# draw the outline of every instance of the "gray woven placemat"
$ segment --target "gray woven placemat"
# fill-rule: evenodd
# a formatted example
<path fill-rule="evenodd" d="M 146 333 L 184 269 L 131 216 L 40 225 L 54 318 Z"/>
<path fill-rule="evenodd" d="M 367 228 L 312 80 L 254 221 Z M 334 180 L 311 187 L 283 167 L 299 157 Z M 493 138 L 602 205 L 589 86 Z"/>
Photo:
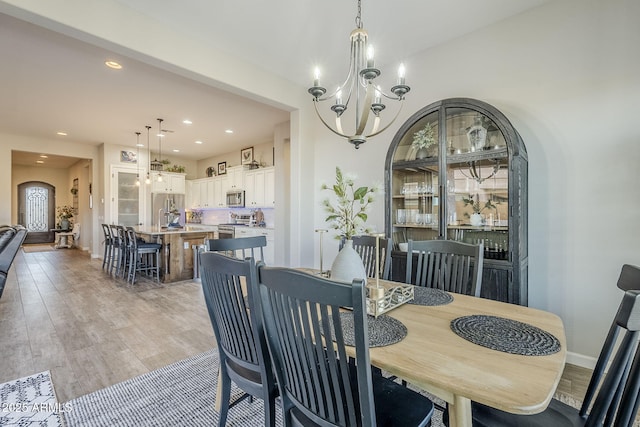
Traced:
<path fill-rule="evenodd" d="M 405 338 L 407 334 L 407 328 L 403 323 L 396 319 L 386 315 L 381 315 L 376 318 L 372 316 L 368 316 L 368 328 L 369 346 L 370 348 L 390 345 L 398 342 Z M 340 315 L 345 344 L 353 347 L 355 343 L 353 313 L 349 312 L 341 312 Z"/>
<path fill-rule="evenodd" d="M 500 317 L 484 315 L 471 315 L 457 318 L 451 321 L 450 327 L 456 334 L 465 339 L 476 344 L 495 350 L 519 355 L 540 356 L 553 354 L 560 350 L 560 342 L 555 336 L 537 327 L 521 322 Z"/>
<path fill-rule="evenodd" d="M 440 289 L 428 288 L 420 286 L 416 286 L 414 289 L 414 299 L 408 302 L 408 304 L 420 305 L 427 306 L 435 306 L 448 304 L 453 301 L 453 296 L 446 292 Z"/>

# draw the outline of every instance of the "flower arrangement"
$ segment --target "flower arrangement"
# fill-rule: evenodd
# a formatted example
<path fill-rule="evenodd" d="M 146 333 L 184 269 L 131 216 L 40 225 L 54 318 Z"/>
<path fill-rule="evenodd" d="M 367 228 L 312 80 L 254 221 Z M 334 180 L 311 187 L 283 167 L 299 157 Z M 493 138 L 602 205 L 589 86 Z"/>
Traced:
<path fill-rule="evenodd" d="M 470 194 L 468 198 L 462 198 L 465 207 L 471 205 L 474 214 L 478 214 L 482 213 L 486 209 L 497 209 L 496 205 L 491 202 L 491 200 L 487 200 L 484 204 L 484 206 L 481 206 L 478 195 L 476 193 L 474 201 L 474 196 Z M 470 217 L 469 213 L 465 213 L 465 217 Z"/>
<path fill-rule="evenodd" d="M 348 240 L 355 236 L 372 232 L 365 225 L 368 218 L 367 211 L 368 207 L 376 199 L 374 197 L 378 190 L 373 187 L 360 187 L 356 188 L 354 180 L 356 178 L 349 176 L 344 176 L 339 167 L 336 167 L 336 182 L 331 188 L 325 184 L 321 185 L 321 190 L 331 190 L 337 197 L 337 204 L 334 205 L 328 198 L 323 200 L 322 203 L 325 211 L 328 215 L 325 220 L 329 223 L 332 228 L 338 231 L 337 240 L 343 237 Z"/>
<path fill-rule="evenodd" d="M 73 217 L 75 212 L 74 208 L 70 206 L 66 205 L 62 206 L 58 206 L 56 209 L 57 213 L 57 217 L 61 220 L 65 219 L 67 220 Z"/>
<path fill-rule="evenodd" d="M 413 148 L 418 149 L 427 148 L 436 143 L 435 134 L 434 129 L 429 121 L 420 131 L 414 133 L 412 145 Z"/>

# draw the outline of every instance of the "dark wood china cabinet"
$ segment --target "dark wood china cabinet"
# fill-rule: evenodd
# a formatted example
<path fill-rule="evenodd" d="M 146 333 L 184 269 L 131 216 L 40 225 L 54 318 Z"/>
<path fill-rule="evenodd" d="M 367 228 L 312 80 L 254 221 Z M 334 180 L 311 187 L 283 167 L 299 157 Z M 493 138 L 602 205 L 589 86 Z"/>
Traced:
<path fill-rule="evenodd" d="M 520 136 L 506 117 L 494 107 L 484 102 L 466 98 L 450 98 L 433 103 L 418 111 L 405 122 L 394 137 L 387 154 L 385 166 L 385 233 L 393 237 L 396 249 L 393 254 L 392 276 L 394 280 L 404 281 L 406 254 L 400 250 L 408 240 L 448 239 L 472 243 L 483 242 L 485 246 L 482 297 L 523 305 L 528 304 L 528 160 L 525 146 Z"/>

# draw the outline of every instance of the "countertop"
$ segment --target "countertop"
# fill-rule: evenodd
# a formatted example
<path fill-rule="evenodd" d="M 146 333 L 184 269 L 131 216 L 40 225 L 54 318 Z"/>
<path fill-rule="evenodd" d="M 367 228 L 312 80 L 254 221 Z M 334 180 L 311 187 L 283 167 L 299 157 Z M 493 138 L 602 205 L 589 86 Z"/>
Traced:
<path fill-rule="evenodd" d="M 213 229 L 216 230 L 219 225 L 231 225 L 235 227 L 248 228 L 263 229 L 270 230 L 274 230 L 273 226 L 260 227 L 258 226 L 250 226 L 242 224 L 231 224 L 227 223 L 221 224 L 204 224 L 188 223 L 187 226 L 189 227 L 196 228 L 200 227 L 205 231 Z"/>
<path fill-rule="evenodd" d="M 164 235 L 173 234 L 198 233 L 209 232 L 214 230 L 214 229 L 205 225 L 188 225 L 181 228 L 164 228 L 160 230 L 155 226 L 135 227 L 136 232 L 142 234 Z"/>

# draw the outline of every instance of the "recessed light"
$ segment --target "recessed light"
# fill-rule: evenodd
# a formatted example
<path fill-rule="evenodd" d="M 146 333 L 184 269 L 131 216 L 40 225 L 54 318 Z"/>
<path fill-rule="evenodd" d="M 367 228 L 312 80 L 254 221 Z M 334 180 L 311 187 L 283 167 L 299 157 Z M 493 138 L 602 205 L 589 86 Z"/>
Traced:
<path fill-rule="evenodd" d="M 178 149 L 173 149 L 172 151 L 177 153 L 181 151 Z"/>
<path fill-rule="evenodd" d="M 156 136 L 162 138 L 166 136 L 163 134 L 157 134 Z"/>
<path fill-rule="evenodd" d="M 48 158 L 48 156 L 46 155 L 41 155 L 38 157 L 43 158 Z"/>
<path fill-rule="evenodd" d="M 43 164 L 45 162 L 41 160 L 37 160 L 36 163 L 41 164 Z"/>
<path fill-rule="evenodd" d="M 192 121 L 188 119 L 184 119 L 186 120 L 183 120 L 183 124 L 190 125 L 192 124 Z"/>
<path fill-rule="evenodd" d="M 234 132 L 234 131 L 230 129 L 228 129 L 224 131 L 226 132 L 224 133 L 231 134 Z"/>
<path fill-rule="evenodd" d="M 56 133 L 58 134 L 56 135 L 63 136 L 67 136 L 67 133 L 62 131 L 60 131 Z"/>
<path fill-rule="evenodd" d="M 112 61 L 108 60 L 110 61 L 105 61 L 105 65 L 110 68 L 118 70 L 122 69 L 122 65 L 115 61 Z"/>
<path fill-rule="evenodd" d="M 195 143 L 198 144 L 203 144 L 203 141 L 199 140 L 196 140 Z"/>
<path fill-rule="evenodd" d="M 135 145 L 138 147 L 144 147 L 144 144 L 139 143 Z"/>

